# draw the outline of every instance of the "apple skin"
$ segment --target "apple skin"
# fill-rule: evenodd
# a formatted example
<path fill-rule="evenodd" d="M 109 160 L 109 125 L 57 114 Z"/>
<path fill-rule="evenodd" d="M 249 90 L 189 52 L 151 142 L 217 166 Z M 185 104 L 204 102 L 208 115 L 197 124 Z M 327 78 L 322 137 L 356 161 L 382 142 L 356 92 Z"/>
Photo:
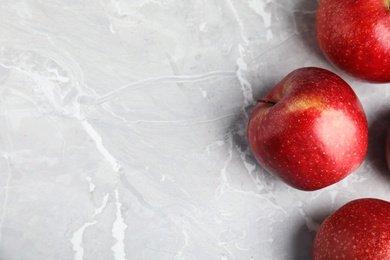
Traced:
<path fill-rule="evenodd" d="M 390 9 L 389 11 L 390 0 L 320 0 L 317 10 L 316 17 L 316 35 L 320 48 L 326 57 L 334 66 L 355 77 L 365 81 L 376 83 L 390 83 Z"/>
<path fill-rule="evenodd" d="M 325 220 L 320 226 L 315 237 L 313 247 L 313 260 L 332 259 L 374 259 L 372 260 L 390 259 L 390 203 L 383 200 L 371 198 L 363 198 L 351 201 L 340 208 L 330 215 Z"/>
<path fill-rule="evenodd" d="M 338 182 L 359 167 L 366 155 L 368 143 L 368 128 L 366 116 L 358 97 L 347 83 L 334 73 L 324 69 L 312 67 L 295 69 L 278 83 L 262 100 L 270 102 L 268 103 L 259 101 L 250 116 L 247 131 L 248 143 L 253 155 L 264 169 L 294 188 L 307 191 L 317 190 Z"/>

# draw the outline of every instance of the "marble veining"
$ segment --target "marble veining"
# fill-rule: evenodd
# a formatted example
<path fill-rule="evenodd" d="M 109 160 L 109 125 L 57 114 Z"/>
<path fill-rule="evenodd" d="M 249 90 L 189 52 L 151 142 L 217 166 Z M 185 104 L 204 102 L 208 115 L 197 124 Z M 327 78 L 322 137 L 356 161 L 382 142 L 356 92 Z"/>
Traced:
<path fill-rule="evenodd" d="M 319 50 L 315 37 L 315 14 L 318 0 L 247 0 L 179 1 L 175 0 L 45 1 L 2 0 L 0 11 L 0 259 L 10 260 L 29 259 L 203 259 L 310 259 L 312 242 L 319 225 L 328 214 L 349 200 L 361 197 L 376 197 L 389 200 L 390 173 L 385 164 L 384 142 L 390 118 L 389 84 L 377 85 L 360 82 L 338 71 L 328 64 Z M 367 158 L 357 171 L 339 183 L 319 191 L 305 192 L 292 189 L 269 174 L 256 163 L 249 150 L 246 139 L 246 126 L 256 99 L 262 97 L 283 77 L 292 70 L 304 66 L 318 66 L 334 71 L 343 77 L 355 90 L 365 108 L 370 128 L 370 143 Z"/>

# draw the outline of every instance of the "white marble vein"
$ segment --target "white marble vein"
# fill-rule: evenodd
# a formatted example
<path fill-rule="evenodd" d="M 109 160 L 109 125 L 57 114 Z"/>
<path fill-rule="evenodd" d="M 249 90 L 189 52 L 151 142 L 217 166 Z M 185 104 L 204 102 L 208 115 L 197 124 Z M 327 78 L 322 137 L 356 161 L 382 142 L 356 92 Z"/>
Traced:
<path fill-rule="evenodd" d="M 84 233 L 87 228 L 96 224 L 98 220 L 95 220 L 95 217 L 102 213 L 102 211 L 106 208 L 109 196 L 109 194 L 106 194 L 103 198 L 103 202 L 102 202 L 100 207 L 95 209 L 95 212 L 93 216 L 93 221 L 85 223 L 84 225 L 77 230 L 73 232 L 72 238 L 70 240 L 73 246 L 73 250 L 75 251 L 74 260 L 84 259 L 84 249 L 82 243 L 83 245 L 83 237 Z"/>
<path fill-rule="evenodd" d="M 115 190 L 116 208 L 117 208 L 116 213 L 116 219 L 113 225 L 112 233 L 113 237 L 116 241 L 112 248 L 114 255 L 115 259 L 126 259 L 125 245 L 124 244 L 125 232 L 127 228 L 127 224 L 124 221 L 121 210 L 122 204 L 119 200 L 119 195 L 118 189 Z"/>

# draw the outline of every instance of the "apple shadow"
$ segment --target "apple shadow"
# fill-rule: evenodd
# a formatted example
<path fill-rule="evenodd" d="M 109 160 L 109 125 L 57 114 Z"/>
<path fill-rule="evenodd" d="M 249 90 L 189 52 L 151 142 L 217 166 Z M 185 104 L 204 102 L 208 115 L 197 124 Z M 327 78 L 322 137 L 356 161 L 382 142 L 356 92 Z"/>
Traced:
<path fill-rule="evenodd" d="M 302 260 L 311 260 L 312 258 L 313 245 L 315 236 L 317 231 L 309 229 L 305 221 L 302 218 L 302 222 L 298 223 L 293 232 L 291 241 L 290 245 L 291 259 Z M 321 224 L 332 212 L 330 209 L 329 211 L 319 212 L 313 216 L 312 215 L 312 220 L 319 224 Z"/>
<path fill-rule="evenodd" d="M 366 155 L 366 159 L 369 164 L 378 172 L 390 182 L 390 172 L 387 165 L 386 156 L 386 140 L 388 131 L 390 128 L 390 109 L 387 109 L 378 113 L 373 120 L 369 125 L 369 141 L 368 150 Z"/>
<path fill-rule="evenodd" d="M 314 232 L 309 230 L 304 222 L 299 224 L 293 234 L 293 236 L 291 240 L 291 259 L 294 260 L 294 259 L 299 260 L 311 260 L 312 258 L 312 250 L 315 234 Z"/>
<path fill-rule="evenodd" d="M 232 139 L 232 144 L 240 153 L 244 153 L 247 156 L 246 161 L 256 163 L 256 160 L 250 151 L 248 142 L 247 137 L 247 127 L 251 113 L 257 104 L 252 104 L 243 108 L 242 108 L 227 131 L 227 135 L 229 135 Z"/>
<path fill-rule="evenodd" d="M 247 152 L 250 157 L 251 157 L 251 161 L 257 161 L 249 151 L 249 145 L 247 139 L 247 128 L 250 116 L 252 112 L 256 106 L 256 100 L 252 103 L 247 105 L 240 109 L 240 111 L 230 126 L 227 132 L 232 136 L 233 142 L 233 146 L 240 150 L 240 152 Z M 275 85 L 280 79 L 277 79 L 271 76 L 261 75 L 257 75 L 257 78 L 252 81 L 261 82 L 253 87 L 253 96 L 254 100 L 263 98 Z"/>
<path fill-rule="evenodd" d="M 254 170 L 247 174 L 251 175 L 252 177 L 248 176 L 246 176 L 244 181 L 249 181 L 253 177 L 260 179 L 259 180 L 264 186 L 266 190 L 270 189 L 274 186 L 272 184 L 276 181 L 276 177 L 268 172 L 259 164 L 257 160 L 254 156 L 249 146 L 247 132 L 248 127 L 249 119 L 253 111 L 256 106 L 256 101 L 243 107 L 239 110 L 226 130 L 225 134 L 225 138 L 227 138 L 227 142 L 231 142 L 231 144 L 235 152 L 239 154 L 244 164 L 252 165 Z M 262 95 L 254 95 L 254 99 L 259 99 L 263 97 Z"/>
<path fill-rule="evenodd" d="M 312 53 L 325 61 L 326 59 L 321 50 L 317 41 L 316 34 L 316 13 L 318 5 L 318 0 L 301 0 L 297 2 L 295 9 L 294 7 L 293 16 L 294 22 L 296 27 L 296 31 L 302 43 L 306 49 L 311 50 L 311 54 Z"/>

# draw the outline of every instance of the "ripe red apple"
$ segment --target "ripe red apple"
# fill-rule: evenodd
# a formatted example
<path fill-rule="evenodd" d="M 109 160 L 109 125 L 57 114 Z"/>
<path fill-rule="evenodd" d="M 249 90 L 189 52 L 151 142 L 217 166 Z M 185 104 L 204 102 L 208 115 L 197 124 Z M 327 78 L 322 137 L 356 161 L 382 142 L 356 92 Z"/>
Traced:
<path fill-rule="evenodd" d="M 316 18 L 316 32 L 319 45 L 324 54 L 331 63 L 340 69 L 356 77 L 366 81 L 381 83 L 390 82 L 390 12 L 389 8 L 390 4 L 390 0 L 320 0 L 317 11 Z"/>
<path fill-rule="evenodd" d="M 293 187 L 303 190 L 317 190 L 338 182 L 356 169 L 361 164 L 365 157 L 368 143 L 368 128 L 365 113 L 357 96 L 348 84 L 337 75 L 327 70 L 314 67 L 310 68 L 300 68 L 290 73 L 280 82 L 257 104 L 250 117 L 247 134 L 249 146 L 254 156 L 265 169 Z"/>
<path fill-rule="evenodd" d="M 327 217 L 323 223 L 321 224 L 314 240 L 313 251 L 313 260 L 332 259 L 374 259 L 372 260 L 390 259 L 390 203 L 386 201 L 372 198 L 365 198 L 351 201 L 343 206 Z"/>

